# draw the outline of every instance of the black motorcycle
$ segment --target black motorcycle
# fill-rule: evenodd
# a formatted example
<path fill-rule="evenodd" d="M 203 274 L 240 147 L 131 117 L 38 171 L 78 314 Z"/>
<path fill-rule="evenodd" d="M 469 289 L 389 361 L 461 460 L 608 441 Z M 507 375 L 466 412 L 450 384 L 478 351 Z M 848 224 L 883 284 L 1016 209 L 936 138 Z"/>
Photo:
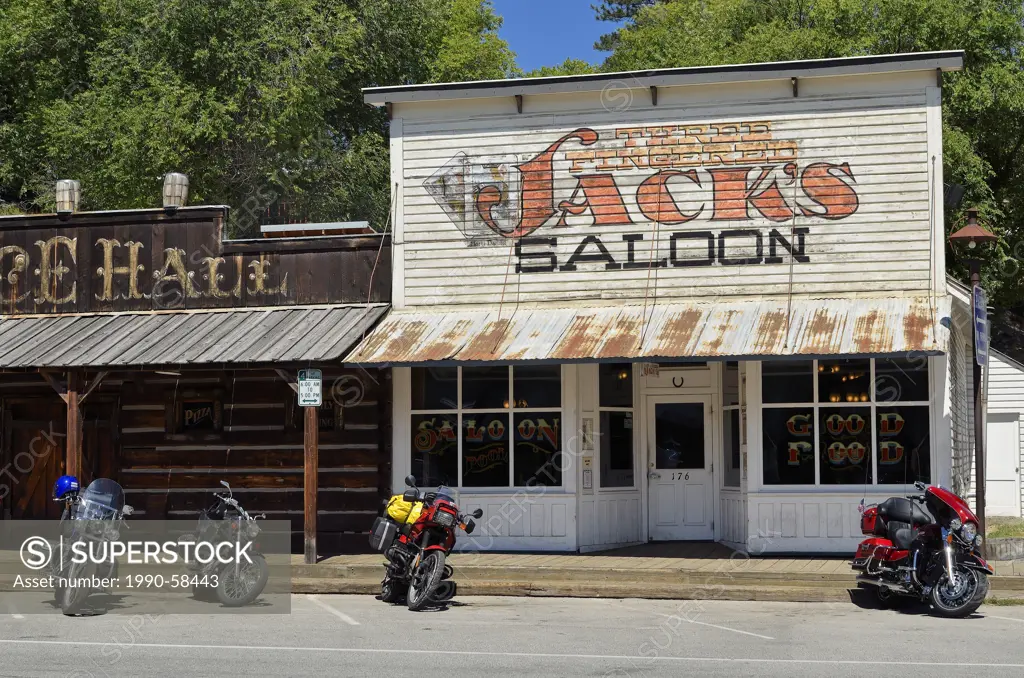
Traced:
<path fill-rule="evenodd" d="M 187 562 L 186 567 L 190 578 L 194 598 L 203 601 L 217 601 L 227 607 L 239 607 L 250 604 L 263 592 L 269 577 L 269 570 L 265 557 L 254 550 L 248 550 L 246 562 L 222 563 L 215 559 L 203 565 L 194 559 Z M 211 507 L 200 512 L 196 534 L 185 534 L 178 539 L 180 544 L 207 542 L 214 544 L 224 542 L 245 544 L 254 540 L 260 532 L 260 528 L 256 522 L 257 518 L 266 518 L 265 514 L 254 516 L 249 514 L 233 496 L 230 485 L 225 481 L 220 482 L 228 490 L 228 495 L 213 493 L 216 500 Z"/>

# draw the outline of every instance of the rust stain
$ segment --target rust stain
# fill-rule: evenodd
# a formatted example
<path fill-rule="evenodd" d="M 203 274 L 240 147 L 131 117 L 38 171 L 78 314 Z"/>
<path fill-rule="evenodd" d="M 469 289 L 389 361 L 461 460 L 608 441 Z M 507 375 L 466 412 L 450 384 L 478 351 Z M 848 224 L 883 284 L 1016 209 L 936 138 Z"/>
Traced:
<path fill-rule="evenodd" d="M 696 332 L 702 325 L 703 312 L 696 308 L 688 308 L 675 313 L 669 314 L 662 325 L 654 344 L 653 349 L 649 354 L 658 357 L 689 357 L 693 352 L 691 346 Z"/>
<path fill-rule="evenodd" d="M 872 310 L 866 314 L 857 318 L 854 325 L 853 339 L 857 353 L 870 353 L 879 352 L 877 341 L 878 335 L 884 328 L 884 323 L 880 322 L 881 313 L 877 310 Z"/>
<path fill-rule="evenodd" d="M 643 323 L 641 317 L 628 315 L 617 317 L 605 335 L 604 340 L 597 357 L 602 358 L 622 358 L 635 357 L 638 353 L 638 343 L 640 339 Z"/>
<path fill-rule="evenodd" d="M 473 324 L 471 320 L 465 319 L 458 319 L 445 332 L 417 350 L 414 346 L 412 350 L 415 354 L 415 358 L 421 361 L 452 359 L 465 340 L 467 332 Z M 422 323 L 428 327 L 431 326 L 422 321 L 416 321 L 417 324 Z M 420 343 L 422 343 L 422 336 L 425 332 L 420 335 Z"/>
<path fill-rule="evenodd" d="M 722 346 L 726 338 L 733 329 L 732 319 L 741 312 L 735 310 L 728 310 L 723 313 L 723 320 L 713 326 L 714 334 L 705 341 L 702 342 L 697 352 L 698 355 L 709 356 L 716 356 L 720 354 Z"/>
<path fill-rule="evenodd" d="M 805 337 L 800 348 L 800 353 L 811 354 L 830 354 L 836 352 L 837 348 L 834 344 L 834 335 L 838 322 L 838 318 L 832 315 L 826 307 L 815 311 L 806 327 Z"/>
<path fill-rule="evenodd" d="M 595 326 L 596 315 L 590 314 L 588 315 L 578 315 L 573 319 L 560 342 L 554 348 L 552 352 L 552 358 L 563 359 L 571 359 L 592 356 L 597 348 L 599 334 L 592 334 L 590 330 Z"/>
<path fill-rule="evenodd" d="M 904 339 L 907 350 L 923 350 L 928 347 L 928 343 L 929 329 L 931 325 L 929 317 L 929 309 L 923 308 L 920 305 L 916 304 L 912 306 L 904 320 Z"/>
<path fill-rule="evenodd" d="M 415 353 L 429 327 L 427 323 L 422 321 L 410 321 L 408 322 L 399 322 L 379 328 L 370 339 L 361 355 L 380 353 L 377 359 L 383 362 L 396 361 Z"/>
<path fill-rule="evenodd" d="M 512 334 L 511 318 L 489 321 L 477 335 L 472 338 L 468 345 L 459 352 L 458 360 L 495 360 L 501 358 L 501 345 L 506 342 Z"/>
<path fill-rule="evenodd" d="M 766 312 L 760 316 L 755 332 L 753 354 L 759 354 L 778 351 L 785 342 L 787 327 L 787 315 L 783 310 Z"/>

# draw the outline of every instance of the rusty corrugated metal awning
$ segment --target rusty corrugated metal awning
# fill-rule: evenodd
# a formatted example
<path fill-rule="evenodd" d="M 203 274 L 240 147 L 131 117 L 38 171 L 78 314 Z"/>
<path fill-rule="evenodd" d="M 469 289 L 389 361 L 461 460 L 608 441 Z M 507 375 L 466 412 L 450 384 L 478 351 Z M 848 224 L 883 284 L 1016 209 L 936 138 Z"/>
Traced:
<path fill-rule="evenodd" d="M 350 351 L 387 311 L 388 304 L 342 306 L 262 308 L 17 317 L 7 316 L 0 319 L 0 368 L 63 367 L 108 367 L 305 362 L 337 360 Z"/>
<path fill-rule="evenodd" d="M 940 323 L 949 313 L 949 298 L 912 297 L 803 299 L 793 301 L 790 308 L 785 299 L 676 304 L 606 306 L 602 307 L 503 309 L 499 317 L 498 309 L 393 312 L 346 359 L 347 363 L 398 364 L 449 361 L 486 361 L 692 358 L 839 355 L 879 355 L 912 352 L 945 353 L 948 332 Z"/>

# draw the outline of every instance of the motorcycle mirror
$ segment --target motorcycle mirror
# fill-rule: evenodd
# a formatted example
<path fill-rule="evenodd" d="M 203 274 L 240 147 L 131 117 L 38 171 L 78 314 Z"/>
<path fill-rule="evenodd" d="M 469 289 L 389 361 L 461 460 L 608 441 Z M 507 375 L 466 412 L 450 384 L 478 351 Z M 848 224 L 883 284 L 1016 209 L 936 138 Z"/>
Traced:
<path fill-rule="evenodd" d="M 406 476 L 405 480 L 405 484 L 410 487 L 416 487 L 416 481 L 415 476 L 410 474 L 411 475 Z"/>
<path fill-rule="evenodd" d="M 122 511 L 123 515 L 128 516 L 132 515 L 134 511 L 133 507 L 130 505 L 125 504 L 123 507 Z"/>
<path fill-rule="evenodd" d="M 482 509 L 479 508 L 474 511 L 471 514 L 472 517 L 478 519 L 482 517 L 483 513 Z"/>
<path fill-rule="evenodd" d="M 230 496 L 232 496 L 231 488 L 228 482 L 224 480 L 221 480 L 220 483 L 223 486 L 228 489 L 229 495 Z"/>

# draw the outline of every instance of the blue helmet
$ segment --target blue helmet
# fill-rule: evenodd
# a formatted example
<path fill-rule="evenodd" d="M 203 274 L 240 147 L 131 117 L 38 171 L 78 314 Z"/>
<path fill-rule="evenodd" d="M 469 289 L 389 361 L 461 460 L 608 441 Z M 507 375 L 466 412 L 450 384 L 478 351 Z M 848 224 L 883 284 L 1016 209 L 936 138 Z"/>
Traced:
<path fill-rule="evenodd" d="M 75 476 L 63 475 L 55 482 L 53 490 L 53 499 L 57 501 L 70 498 L 78 493 L 80 489 L 80 485 L 78 480 Z"/>

